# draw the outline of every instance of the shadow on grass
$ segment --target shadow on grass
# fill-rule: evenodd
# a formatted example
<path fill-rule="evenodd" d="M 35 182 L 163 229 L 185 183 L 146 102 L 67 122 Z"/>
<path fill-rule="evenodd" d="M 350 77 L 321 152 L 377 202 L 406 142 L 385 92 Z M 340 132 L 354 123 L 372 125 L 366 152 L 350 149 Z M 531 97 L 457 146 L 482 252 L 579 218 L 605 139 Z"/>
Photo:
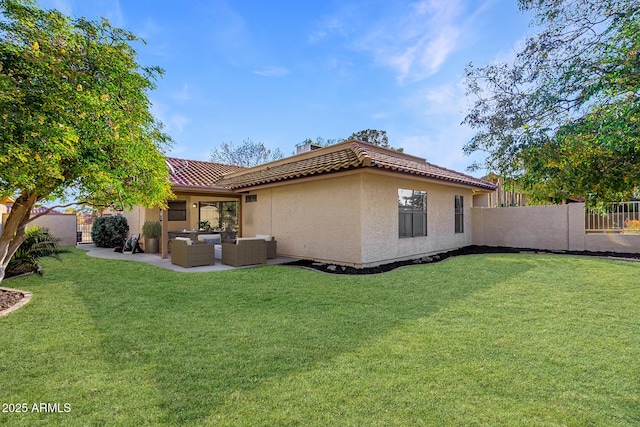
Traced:
<path fill-rule="evenodd" d="M 378 276 L 359 277 L 332 276 L 290 267 L 266 267 L 215 273 L 181 274 L 139 264 L 84 258 L 80 260 L 87 272 L 76 288 L 100 333 L 104 357 L 114 370 L 143 372 L 147 382 L 155 384 L 157 400 L 162 409 L 164 423 L 192 423 L 209 417 L 216 408 L 234 396 L 251 391 L 267 381 L 330 365 L 330 360 L 364 345 L 405 322 L 427 317 L 441 309 L 534 267 L 536 263 L 511 257 L 470 256 L 452 259 L 444 263 L 409 268 Z M 78 268 L 72 262 L 58 268 Z M 135 384 L 131 383 L 131 398 L 135 399 Z M 114 270 L 118 275 L 103 274 Z"/>

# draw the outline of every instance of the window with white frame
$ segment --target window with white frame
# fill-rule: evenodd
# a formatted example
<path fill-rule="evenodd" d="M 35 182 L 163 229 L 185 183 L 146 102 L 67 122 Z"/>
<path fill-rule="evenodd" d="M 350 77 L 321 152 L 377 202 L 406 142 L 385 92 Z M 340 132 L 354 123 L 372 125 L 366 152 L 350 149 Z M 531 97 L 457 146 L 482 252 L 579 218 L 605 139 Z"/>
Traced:
<path fill-rule="evenodd" d="M 398 202 L 399 224 L 399 238 L 405 238 L 423 236 L 427 236 L 427 193 L 423 191 L 404 189 L 398 189 Z"/>

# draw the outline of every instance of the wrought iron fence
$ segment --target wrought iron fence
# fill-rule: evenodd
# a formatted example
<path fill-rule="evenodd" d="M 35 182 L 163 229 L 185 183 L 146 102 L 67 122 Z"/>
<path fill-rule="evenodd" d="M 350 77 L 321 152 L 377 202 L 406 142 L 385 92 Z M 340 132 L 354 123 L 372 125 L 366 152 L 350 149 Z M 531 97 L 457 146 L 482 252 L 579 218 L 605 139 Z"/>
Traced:
<path fill-rule="evenodd" d="M 84 223 L 82 224 L 77 224 L 77 243 L 92 243 L 92 238 L 91 234 L 93 223 Z"/>
<path fill-rule="evenodd" d="M 632 202 L 625 202 L 611 203 L 607 204 L 604 210 L 586 210 L 585 215 L 585 231 L 588 233 L 609 233 L 632 234 L 640 234 L 640 201 L 634 201 Z"/>

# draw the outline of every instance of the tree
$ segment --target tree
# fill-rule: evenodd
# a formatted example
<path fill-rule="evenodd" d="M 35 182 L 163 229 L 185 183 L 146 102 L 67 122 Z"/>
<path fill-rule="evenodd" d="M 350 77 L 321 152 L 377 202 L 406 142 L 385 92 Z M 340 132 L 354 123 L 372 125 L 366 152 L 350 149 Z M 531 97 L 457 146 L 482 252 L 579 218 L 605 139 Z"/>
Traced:
<path fill-rule="evenodd" d="M 519 0 L 521 10 L 533 12 L 540 32 L 528 39 L 511 64 L 502 63 L 476 68 L 471 64 L 467 67 L 467 93 L 477 98 L 463 122 L 479 131 L 465 147 L 465 152 L 485 151 L 488 155 L 484 166 L 489 170 L 521 181 L 533 200 L 574 196 L 588 197 L 589 202 L 611 201 L 629 197 L 640 188 L 640 4 L 635 0 Z"/>
<path fill-rule="evenodd" d="M 161 205 L 172 196 L 163 151 L 171 139 L 162 132 L 162 125 L 152 117 L 147 92 L 154 89 L 154 80 L 163 73 L 158 67 L 142 67 L 136 61 L 136 52 L 130 44 L 138 40 L 132 33 L 112 26 L 104 19 L 100 22 L 69 18 L 56 10 L 43 10 L 35 6 L 32 0 L 0 0 L 0 111 L 0 197 L 14 195 L 15 201 L 0 237 L 0 282 L 4 277 L 7 264 L 24 239 L 27 224 L 34 219 L 29 213 L 36 203 L 53 199 L 68 200 L 72 193 L 79 203 L 105 207 L 131 208 L 136 205 L 148 206 Z"/>
<path fill-rule="evenodd" d="M 404 150 L 401 148 L 395 148 L 389 145 L 388 138 L 386 131 L 382 130 L 370 129 L 366 129 L 354 133 L 347 139 L 356 139 L 361 141 L 366 142 L 386 148 L 387 148 L 401 152 Z"/>
<path fill-rule="evenodd" d="M 246 139 L 241 146 L 235 146 L 233 142 L 223 143 L 218 147 L 213 149 L 210 154 L 211 156 L 211 161 L 232 165 L 247 167 L 256 166 L 268 162 L 280 159 L 285 156 L 278 147 L 273 151 L 269 149 L 262 143 L 258 142 L 254 142 L 250 139 Z"/>

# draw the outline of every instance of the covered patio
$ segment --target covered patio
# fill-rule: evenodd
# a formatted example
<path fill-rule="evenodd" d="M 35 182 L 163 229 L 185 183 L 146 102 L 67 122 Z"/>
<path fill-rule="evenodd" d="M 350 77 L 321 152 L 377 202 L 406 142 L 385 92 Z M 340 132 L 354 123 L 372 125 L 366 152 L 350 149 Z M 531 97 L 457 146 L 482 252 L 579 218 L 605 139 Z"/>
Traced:
<path fill-rule="evenodd" d="M 241 234 L 241 210 L 240 195 L 220 186 L 216 185 L 223 175 L 244 168 L 216 163 L 172 158 L 167 158 L 166 162 L 169 169 L 169 177 L 175 198 L 167 201 L 168 209 L 153 208 L 149 209 L 141 208 L 125 214 L 132 234 L 141 233 L 142 227 L 145 221 L 157 221 L 161 223 L 160 251 L 162 259 L 169 259 L 170 241 L 177 236 L 195 236 L 199 233 L 220 234 L 222 240 L 230 240 Z"/>

